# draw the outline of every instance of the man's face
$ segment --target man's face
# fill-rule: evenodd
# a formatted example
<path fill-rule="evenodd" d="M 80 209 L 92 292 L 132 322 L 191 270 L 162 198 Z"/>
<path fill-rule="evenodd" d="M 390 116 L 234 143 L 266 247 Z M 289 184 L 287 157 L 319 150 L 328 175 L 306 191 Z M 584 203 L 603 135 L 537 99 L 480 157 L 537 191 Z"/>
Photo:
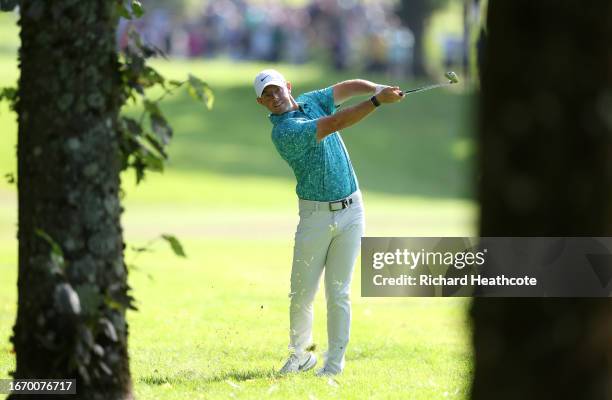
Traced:
<path fill-rule="evenodd" d="M 287 87 L 272 85 L 267 86 L 263 91 L 261 97 L 257 97 L 257 102 L 265 107 L 273 114 L 281 114 L 287 111 L 291 108 L 291 98 L 290 94 L 291 84 L 287 82 Z"/>

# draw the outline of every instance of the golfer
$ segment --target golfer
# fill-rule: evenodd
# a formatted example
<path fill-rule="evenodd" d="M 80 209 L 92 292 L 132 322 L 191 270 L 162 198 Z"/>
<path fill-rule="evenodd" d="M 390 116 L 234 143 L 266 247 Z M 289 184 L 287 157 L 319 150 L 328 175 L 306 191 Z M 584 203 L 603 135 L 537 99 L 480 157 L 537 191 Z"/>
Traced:
<path fill-rule="evenodd" d="M 300 219 L 296 230 L 290 286 L 290 357 L 280 370 L 281 374 L 306 371 L 314 367 L 317 361 L 315 354 L 308 350 L 312 342 L 313 302 L 323 270 L 327 305 L 328 347 L 323 367 L 316 372 L 318 376 L 334 375 L 342 372 L 350 327 L 350 286 L 354 264 L 360 248 L 360 241 L 364 231 L 364 210 L 357 180 L 346 148 L 338 131 L 356 124 L 383 104 L 401 101 L 403 94 L 399 88 L 380 85 L 361 79 L 345 81 L 323 89 L 305 93 L 294 99 L 291 93 L 292 86 L 277 70 L 267 69 L 255 76 L 254 85 L 258 103 L 269 110 L 272 124 L 272 140 L 282 158 L 290 165 L 296 177 Z M 337 112 L 335 106 L 356 95 L 371 95 L 369 99 Z"/>

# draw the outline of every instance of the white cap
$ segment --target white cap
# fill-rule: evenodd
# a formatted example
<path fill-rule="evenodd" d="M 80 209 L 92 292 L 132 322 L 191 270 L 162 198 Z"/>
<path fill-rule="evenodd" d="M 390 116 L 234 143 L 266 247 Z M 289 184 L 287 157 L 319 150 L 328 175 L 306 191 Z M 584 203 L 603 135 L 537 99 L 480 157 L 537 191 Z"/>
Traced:
<path fill-rule="evenodd" d="M 254 80 L 254 86 L 257 97 L 261 97 L 262 93 L 266 86 L 273 85 L 285 87 L 287 82 L 281 73 L 273 69 L 266 69 L 257 74 Z"/>

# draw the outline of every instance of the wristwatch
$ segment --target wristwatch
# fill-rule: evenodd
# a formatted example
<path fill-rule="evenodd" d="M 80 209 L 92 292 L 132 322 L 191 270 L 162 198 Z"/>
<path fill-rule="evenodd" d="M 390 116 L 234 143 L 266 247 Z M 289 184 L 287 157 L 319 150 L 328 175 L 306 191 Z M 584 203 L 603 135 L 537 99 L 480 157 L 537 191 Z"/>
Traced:
<path fill-rule="evenodd" d="M 374 105 L 375 107 L 379 107 L 381 104 L 378 100 L 375 95 L 371 97 L 370 100 Z"/>

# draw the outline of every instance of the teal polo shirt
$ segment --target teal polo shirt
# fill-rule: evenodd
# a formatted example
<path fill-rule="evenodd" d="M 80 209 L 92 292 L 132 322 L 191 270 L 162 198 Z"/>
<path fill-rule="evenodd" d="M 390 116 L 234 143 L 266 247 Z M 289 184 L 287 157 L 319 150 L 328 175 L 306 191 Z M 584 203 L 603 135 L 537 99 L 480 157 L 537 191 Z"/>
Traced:
<path fill-rule="evenodd" d="M 269 117 L 273 125 L 272 134 L 272 140 L 281 157 L 291 166 L 297 181 L 296 192 L 300 199 L 319 201 L 331 201 L 344 198 L 358 189 L 358 183 L 348 153 L 339 132 L 333 132 L 318 143 L 316 139 L 317 125 L 317 120 L 322 117 L 332 115 L 336 109 L 333 99 L 333 87 L 323 89 L 305 93 L 295 98 L 299 108 L 279 115 L 271 114 Z"/>

